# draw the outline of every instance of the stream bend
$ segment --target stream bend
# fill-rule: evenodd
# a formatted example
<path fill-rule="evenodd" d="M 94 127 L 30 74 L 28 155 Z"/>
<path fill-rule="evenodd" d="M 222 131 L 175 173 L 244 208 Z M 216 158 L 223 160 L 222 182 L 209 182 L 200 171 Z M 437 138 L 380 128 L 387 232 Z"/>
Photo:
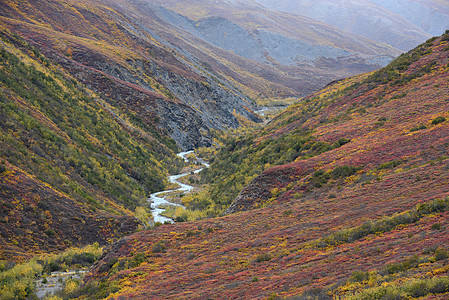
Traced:
<path fill-rule="evenodd" d="M 194 188 L 193 186 L 187 185 L 178 181 L 180 179 L 190 174 L 187 173 L 180 174 L 169 176 L 169 182 L 181 186 L 177 189 L 173 189 L 167 190 L 151 194 L 149 200 L 154 219 L 154 222 L 159 222 L 163 223 L 168 222 L 174 223 L 172 219 L 165 217 L 161 215 L 165 209 L 165 207 L 169 205 L 174 206 L 178 206 L 185 207 L 180 204 L 173 203 L 168 201 L 164 195 L 170 192 L 175 192 L 177 191 L 187 193 L 193 190 Z M 187 155 L 194 153 L 194 151 L 180 152 L 176 155 L 182 158 L 188 163 Z M 206 169 L 210 165 L 201 160 L 197 160 L 204 165 Z M 200 168 L 202 169 L 195 170 L 194 173 L 198 173 L 205 168 Z"/>

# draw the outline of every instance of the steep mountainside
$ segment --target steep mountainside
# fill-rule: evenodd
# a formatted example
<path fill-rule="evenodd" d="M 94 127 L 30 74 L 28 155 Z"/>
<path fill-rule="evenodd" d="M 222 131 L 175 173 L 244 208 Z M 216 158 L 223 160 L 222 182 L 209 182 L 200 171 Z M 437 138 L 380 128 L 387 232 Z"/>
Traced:
<path fill-rule="evenodd" d="M 294 162 L 265 172 L 244 190 L 231 207 L 228 212 L 239 210 L 248 204 L 257 206 L 273 197 L 271 190 L 275 188 L 287 188 L 274 197 L 278 202 L 288 198 L 296 193 L 317 195 L 313 184 L 320 186 L 320 180 L 327 181 L 332 179 L 332 170 L 339 167 L 361 168 L 347 172 L 354 176 L 348 183 L 355 181 L 361 183 L 375 179 L 381 184 L 383 176 L 392 176 L 388 181 L 394 181 L 420 173 L 419 166 L 426 166 L 436 160 L 442 161 L 446 160 L 447 142 L 444 137 L 447 128 L 444 124 L 448 109 L 447 91 L 448 87 L 447 77 L 449 50 L 447 43 L 449 34 L 437 39 L 431 39 L 414 50 L 401 56 L 385 68 L 370 74 L 362 75 L 332 84 L 319 93 L 308 97 L 279 116 L 265 130 L 262 136 L 252 141 L 257 144 L 266 141 L 282 141 L 291 136 L 299 138 L 310 134 L 319 142 L 329 145 L 323 154 L 307 159 L 302 158 L 311 150 L 294 147 L 297 152 L 290 154 Z M 274 178 L 285 169 L 287 176 L 282 182 L 275 182 L 269 173 L 273 172 Z M 435 197 L 442 196 L 447 192 L 442 185 L 440 191 L 434 186 Z M 325 193 L 336 192 L 331 185 L 320 190 Z M 423 197 L 415 190 L 412 194 L 418 199 Z M 297 172 L 301 179 L 297 180 L 290 176 Z M 413 186 L 407 188 L 414 189 L 420 185 L 418 180 Z M 394 174 L 388 174 L 390 169 L 395 170 Z"/>
<path fill-rule="evenodd" d="M 23 39 L 3 29 L 0 34 L 0 178 L 1 182 L 0 199 L 1 258 L 20 259 L 19 253 L 25 255 L 41 251 L 54 251 L 74 245 L 80 245 L 97 241 L 103 244 L 119 236 L 133 232 L 140 223 L 131 213 L 137 206 L 145 204 L 149 194 L 167 186 L 166 173 L 183 164 L 174 156 L 175 144 L 167 135 L 158 134 L 155 127 L 144 126 L 135 120 L 130 120 L 124 115 L 118 116 L 115 109 L 105 104 L 102 99 L 94 95 Z"/>
<path fill-rule="evenodd" d="M 134 230 L 141 223 L 132 216 L 135 208 L 144 205 L 149 194 L 167 186 L 166 174 L 181 167 L 182 162 L 175 157 L 175 152 L 213 144 L 212 131 L 239 127 L 242 122 L 261 122 L 253 110 L 257 105 L 247 95 L 257 98 L 272 96 L 283 98 L 308 92 L 332 78 L 369 69 L 396 51 L 352 36 L 341 36 L 337 31 L 322 24 L 286 15 L 287 21 L 276 23 L 277 16 L 257 6 L 264 18 L 253 17 L 255 22 L 265 22 L 270 29 L 264 33 L 272 39 L 274 32 L 280 40 L 302 37 L 302 41 L 318 47 L 322 55 L 341 56 L 348 64 L 330 75 L 325 73 L 333 65 L 325 63 L 323 70 L 308 66 L 300 67 L 302 74 L 296 78 L 297 67 L 271 65 L 244 58 L 212 44 L 222 41 L 214 33 L 218 28 L 231 29 L 242 34 L 250 34 L 255 27 L 230 18 L 238 7 L 232 5 L 226 10 L 221 2 L 210 4 L 214 11 L 224 11 L 194 21 L 183 16 L 163 6 L 140 2 L 73 0 L 17 1 L 0 1 L 0 32 L 1 144 L 0 155 L 2 183 L 1 202 L 2 256 L 11 259 L 34 252 L 59 250 L 72 245 L 80 245 L 98 240 L 103 243 Z M 194 24 L 194 35 L 179 29 L 178 23 L 182 25 Z M 299 32 L 292 23 L 297 22 L 306 23 L 309 29 Z M 318 43 L 318 33 L 326 42 Z M 314 63 L 322 57 L 309 57 Z M 258 47 L 259 54 L 267 49 Z M 75 228 L 85 229 L 76 234 Z M 20 242 L 18 236 L 27 236 Z"/>
<path fill-rule="evenodd" d="M 418 10 L 410 11 L 408 6 L 410 1 L 403 1 L 404 5 L 392 11 L 387 8 L 393 8 L 391 4 L 385 7 L 381 2 L 385 2 L 393 3 L 394 1 L 353 0 L 349 1 L 343 0 L 334 1 L 326 0 L 320 0 L 316 1 L 308 0 L 277 0 L 273 1 L 265 0 L 256 0 L 260 3 L 271 9 L 298 14 L 312 18 L 341 29 L 373 40 L 379 42 L 385 43 L 402 50 L 407 50 L 416 46 L 432 36 L 427 31 L 417 25 L 401 14 L 401 11 L 406 11 L 408 16 L 412 16 L 416 19 L 424 19 L 423 16 L 426 12 Z M 440 30 L 436 35 L 441 35 L 446 29 Z M 433 20 L 425 19 L 437 24 L 439 20 Z M 445 17 L 449 20 L 449 13 Z M 411 1 L 417 3 L 420 1 Z"/>
<path fill-rule="evenodd" d="M 238 116 L 257 122 L 259 118 L 252 113 L 254 103 L 228 83 L 211 74 L 202 67 L 194 64 L 173 49 L 165 46 L 153 37 L 147 28 L 131 21 L 124 15 L 95 1 L 50 1 L 25 1 L 17 5 L 15 1 L 4 2 L 0 4 L 1 21 L 4 26 L 32 43 L 46 56 L 110 104 L 136 119 L 156 128 L 173 138 L 181 149 L 191 149 L 212 144 L 210 130 L 219 130 L 239 127 Z"/>
<path fill-rule="evenodd" d="M 195 64 L 174 50 L 157 41 L 142 27 L 117 11 L 93 1 L 51 1 L 4 1 L 0 3 L 0 89 L 1 118 L 0 122 L 1 202 L 0 206 L 1 258 L 19 259 L 40 251 L 58 251 L 72 245 L 80 245 L 97 241 L 102 244 L 134 231 L 141 223 L 133 217 L 136 207 L 146 206 L 149 194 L 164 189 L 167 185 L 167 174 L 179 170 L 183 163 L 174 154 L 179 151 L 212 144 L 211 131 L 239 127 L 241 120 L 259 121 L 259 117 L 252 112 L 253 102 L 227 82 L 213 75 L 199 64 Z"/>
<path fill-rule="evenodd" d="M 77 201 L 66 194 L 60 192 L 20 169 L 4 161 L 1 167 L 6 168 L 0 175 L 0 243 L 1 247 L 0 254 L 0 260 L 19 261 L 29 258 L 33 254 L 45 252 L 59 252 L 67 248 L 89 244 L 97 242 L 102 245 L 112 242 L 120 237 L 134 233 L 140 224 L 128 211 L 119 215 L 110 213 L 82 201 Z"/>
<path fill-rule="evenodd" d="M 296 296 L 300 299 L 412 299 L 445 299 L 449 293 L 449 234 L 447 230 L 449 223 L 449 159 L 449 98 L 449 32 L 443 36 L 432 39 L 398 58 L 384 69 L 332 83 L 324 89 L 292 106 L 257 134 L 232 140 L 216 157 L 210 169 L 217 185 L 230 175 L 226 171 L 232 169 L 234 186 L 265 168 L 236 198 L 225 217 L 201 221 L 162 226 L 130 236 L 111 246 L 89 275 L 84 292 L 96 297 L 131 298 L 147 297 L 186 298 L 275 298 Z"/>

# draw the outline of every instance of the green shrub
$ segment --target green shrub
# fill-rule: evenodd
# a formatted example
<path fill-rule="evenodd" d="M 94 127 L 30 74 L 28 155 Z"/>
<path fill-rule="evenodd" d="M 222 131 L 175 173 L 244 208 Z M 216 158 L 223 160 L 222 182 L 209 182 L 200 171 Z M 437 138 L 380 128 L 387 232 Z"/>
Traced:
<path fill-rule="evenodd" d="M 339 166 L 333 169 L 330 174 L 333 179 L 339 179 L 351 176 L 355 174 L 358 171 L 362 169 L 362 167 L 358 166 L 351 166 L 345 165 L 343 166 Z"/>
<path fill-rule="evenodd" d="M 429 203 L 422 203 L 417 205 L 416 208 L 417 212 L 421 215 L 423 215 L 447 211 L 449 208 L 449 198 L 444 198 L 446 199 L 438 199 L 434 200 Z"/>
<path fill-rule="evenodd" d="M 335 144 L 334 142 L 334 146 L 337 148 L 342 146 L 350 142 L 352 140 L 345 138 L 340 138 Z"/>
<path fill-rule="evenodd" d="M 427 128 L 426 125 L 422 124 L 419 125 L 410 129 L 410 132 L 413 132 L 426 129 Z"/>
<path fill-rule="evenodd" d="M 269 295 L 267 299 L 268 300 L 273 300 L 282 299 L 275 293 L 273 293 Z"/>
<path fill-rule="evenodd" d="M 186 222 L 188 221 L 188 217 L 187 213 L 183 213 L 179 216 L 176 216 L 175 218 L 175 222 L 179 223 L 182 222 Z"/>
<path fill-rule="evenodd" d="M 45 264 L 44 265 L 44 272 L 48 274 L 49 275 L 53 272 L 62 270 L 62 265 L 60 261 L 51 261 Z"/>
<path fill-rule="evenodd" d="M 428 284 L 428 289 L 429 293 L 434 294 L 439 294 L 448 293 L 449 291 L 449 278 L 447 277 L 442 277 L 438 278 L 432 278 Z"/>
<path fill-rule="evenodd" d="M 417 255 L 413 256 L 413 257 L 402 262 L 388 264 L 385 268 L 386 273 L 390 274 L 394 274 L 396 273 L 405 271 L 412 268 L 415 268 L 422 262 Z"/>
<path fill-rule="evenodd" d="M 417 280 L 415 280 L 405 286 L 404 289 L 410 296 L 415 297 L 423 297 L 430 294 L 436 294 L 445 293 L 449 292 L 449 277 L 438 277 L 436 278 Z"/>
<path fill-rule="evenodd" d="M 330 178 L 330 174 L 329 173 L 324 171 L 325 170 L 317 170 L 313 175 L 311 179 L 311 184 L 312 182 L 313 186 L 318 188 L 327 183 Z"/>
<path fill-rule="evenodd" d="M 380 165 L 378 169 L 380 170 L 385 169 L 392 169 L 404 163 L 403 161 L 395 160 L 388 162 Z"/>
<path fill-rule="evenodd" d="M 407 287 L 408 292 L 411 296 L 416 298 L 425 296 L 426 295 L 429 293 L 427 283 L 424 281 L 418 281 L 413 283 L 412 283 Z"/>
<path fill-rule="evenodd" d="M 392 216 L 382 218 L 381 220 L 367 221 L 363 224 L 357 227 L 339 230 L 327 236 L 312 242 L 311 245 L 320 248 L 324 248 L 328 246 L 332 246 L 354 241 L 371 234 L 388 232 L 394 229 L 397 225 L 414 223 L 421 219 L 423 216 L 435 213 L 443 212 L 449 210 L 449 198 L 437 199 L 430 202 L 417 205 L 415 208 Z M 392 267 L 393 270 L 396 267 Z"/>
<path fill-rule="evenodd" d="M 50 237 L 55 235 L 56 234 L 54 230 L 52 229 L 47 229 L 43 232 Z"/>
<path fill-rule="evenodd" d="M 369 272 L 357 271 L 353 272 L 353 273 L 351 277 L 351 280 L 357 282 L 362 282 L 369 279 Z"/>
<path fill-rule="evenodd" d="M 446 31 L 445 36 L 444 34 L 441 40 L 442 41 L 449 41 L 449 34 L 448 33 L 449 31 Z"/>
<path fill-rule="evenodd" d="M 439 277 L 435 278 L 418 280 L 412 280 L 408 282 L 377 287 L 369 288 L 352 295 L 346 297 L 345 299 L 358 300 L 394 299 L 401 300 L 406 299 L 423 297 L 432 294 L 436 295 L 439 294 L 443 294 L 449 292 L 449 277 Z"/>
<path fill-rule="evenodd" d="M 161 240 L 162 241 L 159 241 L 153 245 L 152 250 L 153 253 L 159 253 L 166 252 L 167 246 L 166 248 L 165 241 Z"/>
<path fill-rule="evenodd" d="M 446 121 L 446 118 L 445 118 L 441 116 L 438 117 L 432 120 L 432 125 L 436 125 L 438 124 Z"/>
<path fill-rule="evenodd" d="M 407 92 L 403 92 L 403 93 L 395 95 L 391 98 L 392 100 L 397 99 L 403 98 L 407 96 Z"/>
<path fill-rule="evenodd" d="M 261 262 L 267 261 L 271 260 L 271 255 L 268 253 L 262 253 L 257 256 L 256 261 L 260 263 Z"/>
<path fill-rule="evenodd" d="M 449 254 L 447 250 L 443 248 L 439 248 L 435 250 L 435 260 L 437 260 L 438 261 L 447 259 L 449 256 Z"/>
<path fill-rule="evenodd" d="M 441 228 L 441 224 L 437 223 L 433 224 L 431 228 L 434 230 L 440 230 Z"/>
<path fill-rule="evenodd" d="M 134 268 L 138 267 L 142 263 L 145 261 L 145 253 L 138 253 L 136 254 L 135 254 L 129 262 L 128 268 Z"/>
<path fill-rule="evenodd" d="M 294 212 L 290 209 L 289 209 L 287 210 L 286 210 L 283 212 L 283 216 L 289 216 Z"/>
<path fill-rule="evenodd" d="M 314 288 L 313 288 L 306 291 L 301 295 L 298 297 L 294 297 L 290 299 L 292 300 L 331 300 L 331 299 L 327 294 L 325 289 L 318 287 Z"/>
<path fill-rule="evenodd" d="M 34 281 L 37 276 L 41 275 L 42 271 L 42 265 L 34 261 L 30 261 L 30 262 L 19 264 L 8 270 L 0 273 L 0 291 L 1 299 L 24 299 L 31 298 L 35 296 L 34 291 Z"/>

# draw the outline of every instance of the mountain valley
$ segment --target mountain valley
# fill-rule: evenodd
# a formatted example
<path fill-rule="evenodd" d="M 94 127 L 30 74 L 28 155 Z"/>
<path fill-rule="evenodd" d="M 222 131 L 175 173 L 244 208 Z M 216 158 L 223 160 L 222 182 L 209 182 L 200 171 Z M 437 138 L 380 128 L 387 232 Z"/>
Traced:
<path fill-rule="evenodd" d="M 78 276 L 59 280 L 62 289 L 42 299 L 446 299 L 449 294 L 449 181 L 449 52 L 448 7 L 444 1 L 410 0 L 410 10 L 404 11 L 405 1 L 331 1 L 197 0 L 67 0 L 21 1 L 0 1 L 0 299 L 37 299 L 36 280 L 40 286 L 57 281 L 54 271 Z M 167 190 L 158 218 L 153 217 L 156 195 Z M 341 23 L 331 19 L 338 9 Z M 426 16 L 427 23 L 420 22 L 419 16 Z"/>
<path fill-rule="evenodd" d="M 164 225 L 126 237 L 109 248 L 87 277 L 87 286 L 98 297 L 129 298 L 156 297 L 179 298 L 288 298 L 300 295 L 305 299 L 381 299 L 385 297 L 408 297 L 424 299 L 444 299 L 447 295 L 448 227 L 448 136 L 447 132 L 448 104 L 449 38 L 449 33 L 432 39 L 400 57 L 381 70 L 335 82 L 290 107 L 257 132 L 229 140 L 219 151 L 209 170 L 212 187 L 221 185 L 220 191 L 227 193 L 226 184 L 241 184 L 240 180 L 259 167 L 265 170 L 253 179 L 236 197 L 223 198 L 226 194 L 211 195 L 213 201 L 231 200 L 225 216 L 192 222 Z M 138 256 L 140 260 L 139 266 L 128 267 Z"/>

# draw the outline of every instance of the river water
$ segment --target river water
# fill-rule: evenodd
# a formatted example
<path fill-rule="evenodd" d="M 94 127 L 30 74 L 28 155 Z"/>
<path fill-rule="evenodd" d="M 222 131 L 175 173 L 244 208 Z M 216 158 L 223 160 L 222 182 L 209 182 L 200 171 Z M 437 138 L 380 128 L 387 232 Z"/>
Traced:
<path fill-rule="evenodd" d="M 258 108 L 260 109 L 254 112 L 263 117 L 267 114 L 270 113 L 279 113 L 287 108 L 289 106 L 284 105 L 281 105 L 277 106 L 263 106 Z"/>
<path fill-rule="evenodd" d="M 178 192 L 187 193 L 193 190 L 195 187 L 179 182 L 179 179 L 185 177 L 191 173 L 183 173 L 181 174 L 169 176 L 169 182 L 181 186 L 177 189 L 167 190 L 151 194 L 149 200 L 153 215 L 154 219 L 154 222 L 162 222 L 160 223 L 169 222 L 173 222 L 173 220 L 169 218 L 165 217 L 161 215 L 164 211 L 166 206 L 179 206 L 183 207 L 183 205 L 170 202 L 166 199 L 169 193 Z M 180 152 L 176 155 L 182 158 L 187 162 L 189 162 L 187 156 L 195 151 Z M 197 159 L 206 169 L 210 165 L 199 159 Z M 201 168 L 202 169 L 195 170 L 194 173 L 198 173 L 205 168 Z"/>

